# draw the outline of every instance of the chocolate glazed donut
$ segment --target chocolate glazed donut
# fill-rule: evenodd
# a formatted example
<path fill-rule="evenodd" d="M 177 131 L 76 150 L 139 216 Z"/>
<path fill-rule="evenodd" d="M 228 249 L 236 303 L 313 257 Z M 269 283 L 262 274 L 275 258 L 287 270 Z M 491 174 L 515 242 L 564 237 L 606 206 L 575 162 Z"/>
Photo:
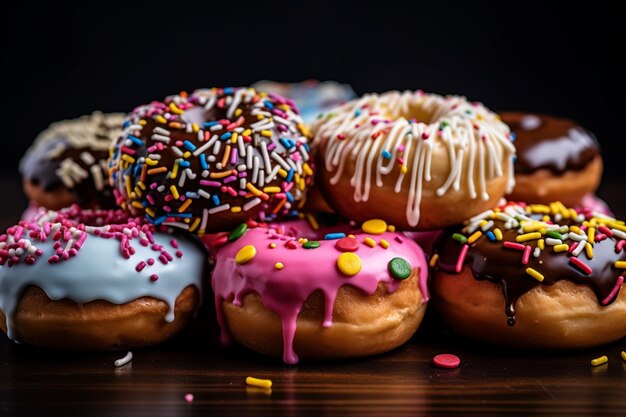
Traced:
<path fill-rule="evenodd" d="M 599 184 L 602 171 L 602 161 L 598 142 L 592 133 L 571 120 L 546 115 L 517 112 L 502 112 L 501 117 L 515 135 L 514 144 L 517 150 L 517 159 L 515 165 L 516 186 L 510 196 L 513 201 L 526 201 L 536 203 L 548 203 L 552 201 L 560 201 L 569 206 L 579 206 L 586 194 L 594 192 Z"/>

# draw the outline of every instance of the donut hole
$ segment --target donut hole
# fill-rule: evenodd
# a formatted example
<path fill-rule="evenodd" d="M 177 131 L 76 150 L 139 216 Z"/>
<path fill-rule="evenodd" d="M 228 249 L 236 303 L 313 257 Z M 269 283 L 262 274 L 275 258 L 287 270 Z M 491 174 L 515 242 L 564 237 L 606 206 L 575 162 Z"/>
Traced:
<path fill-rule="evenodd" d="M 398 106 L 395 108 L 388 108 L 390 118 L 395 119 L 403 118 L 409 120 L 413 119 L 419 123 L 430 124 L 436 121 L 436 107 L 428 108 L 424 108 L 424 101 L 418 101 L 412 100 L 408 102 L 406 107 L 402 106 Z"/>

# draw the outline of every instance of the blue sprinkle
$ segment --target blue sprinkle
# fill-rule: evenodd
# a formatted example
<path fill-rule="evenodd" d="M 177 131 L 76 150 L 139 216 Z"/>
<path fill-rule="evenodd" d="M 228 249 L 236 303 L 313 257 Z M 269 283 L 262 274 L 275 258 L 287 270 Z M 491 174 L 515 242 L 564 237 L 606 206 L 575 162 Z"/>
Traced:
<path fill-rule="evenodd" d="M 510 141 L 513 142 L 516 140 L 516 134 L 513 132 L 511 132 L 510 135 Z"/>
<path fill-rule="evenodd" d="M 133 172 L 133 177 L 135 177 L 139 176 L 140 173 L 142 168 L 142 165 L 139 165 L 139 164 L 135 166 Z"/>
<path fill-rule="evenodd" d="M 188 161 L 180 160 L 178 161 L 179 165 L 180 166 L 185 168 L 190 167 L 190 162 Z"/>
<path fill-rule="evenodd" d="M 329 233 L 324 236 L 324 240 L 334 240 L 343 238 L 347 235 L 344 233 Z"/>
<path fill-rule="evenodd" d="M 304 143 L 305 150 L 308 152 L 310 152 L 310 147 L 308 143 Z"/>
<path fill-rule="evenodd" d="M 512 159 L 513 163 L 516 163 L 517 160 L 517 156 L 513 156 Z"/>
<path fill-rule="evenodd" d="M 156 225 L 159 225 L 164 222 L 167 218 L 167 216 L 162 216 L 156 219 L 155 219 L 153 223 Z"/>
<path fill-rule="evenodd" d="M 196 150 L 196 146 L 194 144 L 187 140 L 186 139 L 183 143 L 183 144 L 187 149 L 191 151 L 195 151 Z"/>
<path fill-rule="evenodd" d="M 358 109 L 355 111 L 355 117 L 356 117 L 360 116 L 362 112 L 360 111 L 362 110 Z"/>
<path fill-rule="evenodd" d="M 217 121 L 212 121 L 210 122 L 205 122 L 204 125 L 205 128 L 209 128 L 218 124 L 220 123 Z"/>
<path fill-rule="evenodd" d="M 292 203 L 294 202 L 294 199 L 291 193 L 289 192 L 287 192 L 285 193 L 288 201 Z"/>
<path fill-rule="evenodd" d="M 228 87 L 224 88 L 224 94 L 229 95 L 233 93 L 234 92 L 234 88 L 232 87 Z"/>
<path fill-rule="evenodd" d="M 231 131 L 226 133 L 222 134 L 220 137 L 221 140 L 225 140 L 229 139 L 232 135 Z"/>
<path fill-rule="evenodd" d="M 174 213 L 168 215 L 169 217 L 178 218 L 191 218 L 192 216 L 192 214 L 190 213 Z"/>
<path fill-rule="evenodd" d="M 199 197 L 199 195 L 198 194 L 194 192 L 189 192 L 189 191 L 185 193 L 185 197 L 187 198 L 194 199 L 198 199 Z"/>
<path fill-rule="evenodd" d="M 496 237 L 494 233 L 492 231 L 488 231 L 486 234 L 489 240 L 493 242 L 496 241 Z"/>
<path fill-rule="evenodd" d="M 130 122 L 131 121 L 127 120 L 125 121 L 124 121 L 122 126 L 124 129 L 128 127 L 129 125 L 130 127 Z"/>
<path fill-rule="evenodd" d="M 128 135 L 128 139 L 132 141 L 135 145 L 140 146 L 144 145 L 144 142 L 140 139 L 135 136 L 131 135 Z"/>
<path fill-rule="evenodd" d="M 200 162 L 203 169 L 208 170 L 208 165 L 205 154 L 200 154 Z"/>
<path fill-rule="evenodd" d="M 264 103 L 265 107 L 266 107 L 271 110 L 274 108 L 273 104 L 269 101 L 264 101 Z"/>
<path fill-rule="evenodd" d="M 212 200 L 215 205 L 216 206 L 220 205 L 220 201 L 219 197 L 215 194 L 212 196 Z"/>
<path fill-rule="evenodd" d="M 288 182 L 291 182 L 293 178 L 294 174 L 294 170 L 292 169 L 290 169 L 286 178 L 287 183 Z"/>
<path fill-rule="evenodd" d="M 383 150 L 381 154 L 382 154 L 382 156 L 386 159 L 390 159 L 391 157 L 391 155 L 389 151 L 385 150 Z"/>
<path fill-rule="evenodd" d="M 281 138 L 279 139 L 282 145 L 287 149 L 289 149 L 295 146 L 295 142 L 292 140 L 288 138 Z"/>

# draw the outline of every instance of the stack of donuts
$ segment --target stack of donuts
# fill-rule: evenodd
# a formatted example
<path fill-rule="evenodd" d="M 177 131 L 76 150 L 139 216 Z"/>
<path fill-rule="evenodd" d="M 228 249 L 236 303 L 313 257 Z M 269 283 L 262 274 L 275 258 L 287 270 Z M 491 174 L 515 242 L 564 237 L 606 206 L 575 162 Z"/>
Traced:
<path fill-rule="evenodd" d="M 621 293 L 626 265 L 626 228 L 595 195 L 603 164 L 594 135 L 566 119 L 510 112 L 499 116 L 481 103 L 417 91 L 368 94 L 324 111 L 308 126 L 292 99 L 250 88 L 211 88 L 173 95 L 137 107 L 125 116 L 100 113 L 54 124 L 37 138 L 19 166 L 31 207 L 20 222 L 0 237 L 0 326 L 12 340 L 45 347 L 78 350 L 114 350 L 152 345 L 172 337 L 190 321 L 203 300 L 213 300 L 224 343 L 235 342 L 293 365 L 300 360 L 351 358 L 384 353 L 405 343 L 417 332 L 430 300 L 445 323 L 460 334 L 486 342 L 532 348 L 560 349 L 586 347 L 610 342 L 626 336 L 626 297 Z"/>

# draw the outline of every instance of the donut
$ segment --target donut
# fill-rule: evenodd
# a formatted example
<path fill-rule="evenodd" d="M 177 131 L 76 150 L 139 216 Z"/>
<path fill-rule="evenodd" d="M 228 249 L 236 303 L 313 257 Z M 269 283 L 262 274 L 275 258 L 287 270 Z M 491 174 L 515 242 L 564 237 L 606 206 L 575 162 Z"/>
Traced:
<path fill-rule="evenodd" d="M 382 94 L 369 94 L 333 109 L 319 117 L 313 126 L 313 149 L 319 159 L 318 181 L 329 203 L 335 211 L 346 218 L 360 222 L 371 216 L 383 219 L 403 230 L 421 230 L 436 229 L 456 224 L 495 205 L 506 192 L 512 190 L 514 184 L 513 163 L 515 149 L 510 140 L 508 127 L 500 121 L 498 116 L 479 103 L 469 103 L 464 97 L 452 96 L 444 97 L 419 91 L 393 91 Z"/>
<path fill-rule="evenodd" d="M 203 270 L 206 260 L 202 247 L 186 237 L 159 232 L 142 218 L 134 218 L 119 210 L 84 210 L 74 206 L 57 212 L 45 211 L 33 222 L 23 222 L 11 227 L 0 238 L 0 326 L 10 339 L 23 343 L 50 348 L 85 351 L 125 349 L 150 345 L 166 340 L 182 329 L 196 311 L 201 301 Z"/>
<path fill-rule="evenodd" d="M 568 206 L 579 206 L 583 204 L 584 197 L 595 192 L 601 180 L 603 164 L 598 143 L 594 135 L 571 120 L 546 115 L 517 112 L 502 112 L 501 116 L 503 121 L 508 124 L 515 136 L 514 144 L 517 150 L 517 157 L 515 165 L 515 175 L 516 185 L 509 197 L 512 201 L 523 201 L 546 204 L 557 200 Z"/>
<path fill-rule="evenodd" d="M 282 96 L 291 98 L 296 104 L 305 123 L 312 123 L 319 114 L 331 108 L 344 103 L 349 100 L 356 98 L 356 94 L 350 85 L 340 83 L 336 81 L 321 81 L 310 79 L 301 82 L 293 83 L 285 83 L 266 80 L 258 81 L 252 85 L 255 89 L 278 94 Z"/>
<path fill-rule="evenodd" d="M 23 189 L 30 201 L 39 207 L 56 210 L 76 204 L 86 208 L 115 208 L 115 202 L 111 189 L 108 183 L 108 170 L 107 161 L 112 142 L 121 134 L 124 115 L 120 113 L 103 114 L 99 111 L 76 119 L 66 120 L 51 124 L 46 130 L 39 134 L 20 162 L 19 170 L 23 178 Z"/>
<path fill-rule="evenodd" d="M 427 283 L 427 266 L 423 253 L 417 244 L 398 233 L 390 232 L 384 220 L 364 222 L 363 229 L 352 234 L 339 232 L 321 234 L 307 227 L 304 223 L 284 222 L 264 228 L 239 229 L 215 256 L 215 267 L 211 278 L 218 320 L 222 330 L 222 341 L 226 343 L 234 340 L 255 351 L 268 355 L 283 358 L 284 363 L 295 364 L 300 359 L 334 359 L 367 356 L 385 352 L 400 346 L 412 336 L 422 320 L 428 298 Z M 345 224 L 337 230 L 350 230 Z"/>
<path fill-rule="evenodd" d="M 304 196 L 313 178 L 314 160 L 309 156 L 308 131 L 303 124 L 294 103 L 275 94 L 265 94 L 250 88 L 200 89 L 189 95 L 182 93 L 136 108 L 125 120 L 123 134 L 114 146 L 109 164 L 111 179 L 117 203 L 134 215 L 144 216 L 152 224 L 176 227 L 198 235 L 210 232 L 229 230 L 249 219 L 269 220 L 292 215 L 304 204 Z"/>
<path fill-rule="evenodd" d="M 558 201 L 548 205 L 538 204 L 509 203 L 471 218 L 464 228 L 450 231 L 439 241 L 434 255 L 431 287 L 436 308 L 445 322 L 458 333 L 485 342 L 520 348 L 549 349 L 576 349 L 602 345 L 626 337 L 626 293 L 622 289 L 626 264 L 626 227 L 624 222 L 587 209 L 570 209 Z"/>

